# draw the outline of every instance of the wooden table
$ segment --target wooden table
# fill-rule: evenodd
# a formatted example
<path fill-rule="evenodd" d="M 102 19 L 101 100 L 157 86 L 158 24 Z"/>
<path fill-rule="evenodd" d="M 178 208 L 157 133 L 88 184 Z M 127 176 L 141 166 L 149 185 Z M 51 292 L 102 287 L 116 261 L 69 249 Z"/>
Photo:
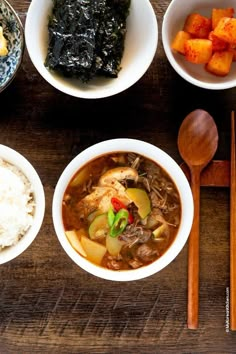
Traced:
<path fill-rule="evenodd" d="M 110 98 L 90 101 L 67 96 L 50 86 L 38 73 L 32 64 L 26 50 L 21 68 L 13 82 L 0 96 L 0 133 L 1 143 L 16 149 L 34 164 L 42 180 L 46 195 L 46 212 L 42 227 L 36 239 L 26 251 L 15 260 L 0 266 L 0 354 L 51 353 L 123 353 L 236 353 L 236 332 L 228 332 L 229 278 L 229 188 L 205 187 L 201 189 L 200 266 L 200 288 L 199 329 L 187 330 L 187 245 L 173 262 L 159 273 L 146 279 L 127 283 L 118 283 L 104 280 L 88 274 L 73 263 L 61 247 L 53 229 L 51 207 L 54 188 L 62 171 L 75 155 L 92 144 L 109 138 L 122 137 L 141 138 L 165 150 L 180 164 L 181 160 L 177 147 L 177 136 L 179 127 L 186 114 L 197 108 L 205 109 L 214 117 L 219 131 L 219 146 L 215 158 L 223 160 L 230 159 L 230 111 L 236 108 L 236 90 L 210 91 L 194 87 L 177 75 L 168 62 L 163 50 L 161 38 L 161 28 L 163 16 L 170 1 L 166 0 L 152 1 L 159 24 L 159 40 L 157 52 L 150 68 L 138 82 L 126 91 Z M 24 24 L 30 0 L 10 0 Z M 97 123 L 91 123 L 92 116 Z M 60 122 L 59 115 L 64 118 Z"/>

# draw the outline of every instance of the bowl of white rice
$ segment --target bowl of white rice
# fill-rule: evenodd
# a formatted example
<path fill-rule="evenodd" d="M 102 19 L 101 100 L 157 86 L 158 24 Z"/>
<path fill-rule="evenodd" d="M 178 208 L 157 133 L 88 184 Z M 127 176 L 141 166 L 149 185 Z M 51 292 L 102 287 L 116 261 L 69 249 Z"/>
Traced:
<path fill-rule="evenodd" d="M 29 247 L 37 235 L 41 227 L 43 221 L 45 209 L 45 196 L 43 186 L 39 176 L 32 164 L 22 155 L 18 152 L 9 147 L 0 144 L 0 264 L 5 263 L 17 257 Z"/>

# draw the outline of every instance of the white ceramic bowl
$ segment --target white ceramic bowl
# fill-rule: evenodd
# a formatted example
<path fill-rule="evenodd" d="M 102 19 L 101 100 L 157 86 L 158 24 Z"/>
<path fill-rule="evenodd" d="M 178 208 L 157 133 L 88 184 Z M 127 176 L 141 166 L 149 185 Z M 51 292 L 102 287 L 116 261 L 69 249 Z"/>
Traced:
<path fill-rule="evenodd" d="M 165 267 L 177 256 L 184 246 L 188 238 L 192 223 L 193 217 L 193 202 L 191 190 L 188 182 L 184 174 L 178 164 L 166 153 L 157 147 L 149 143 L 135 139 L 123 138 L 104 141 L 96 144 L 83 151 L 79 154 L 70 162 L 62 173 L 56 186 L 53 198 L 52 212 L 54 227 L 58 238 L 63 248 L 69 257 L 80 267 L 90 273 L 101 278 L 117 281 L 128 281 L 140 279 L 147 277 L 159 271 Z M 136 153 L 144 156 L 156 162 L 165 169 L 172 178 L 176 185 L 180 195 L 182 208 L 182 217 L 177 236 L 172 244 L 166 252 L 161 257 L 151 264 L 137 269 L 120 271 L 109 270 L 96 265 L 87 260 L 74 250 L 67 238 L 65 234 L 62 217 L 62 202 L 65 191 L 70 181 L 76 172 L 89 161 L 101 155 L 108 153 L 118 151 L 127 151 Z"/>
<path fill-rule="evenodd" d="M 31 60 L 38 71 L 46 81 L 59 90 L 69 95 L 81 98 L 89 98 L 93 99 L 111 96 L 119 93 L 127 89 L 135 83 L 142 77 L 149 67 L 154 57 L 157 48 L 158 36 L 158 30 L 156 16 L 149 0 L 131 0 L 130 13 L 127 20 L 127 30 L 124 53 L 121 64 L 122 69 L 120 71 L 117 78 L 97 78 L 92 80 L 86 84 L 82 84 L 79 80 L 66 78 L 52 73 L 44 66 L 47 52 L 48 40 L 48 17 L 51 12 L 53 0 L 33 0 L 29 7 L 26 19 L 25 30 L 26 44 Z"/>
<path fill-rule="evenodd" d="M 0 57 L 0 93 L 12 82 L 15 77 L 22 62 L 25 45 L 24 30 L 21 21 L 19 17 L 11 5 L 5 0 L 0 1 L 0 23 L 3 29 L 3 34 L 7 41 L 8 54 Z"/>
<path fill-rule="evenodd" d="M 4 161 L 9 163 L 17 167 L 28 179 L 32 186 L 35 202 L 35 208 L 33 220 L 33 223 L 21 239 L 15 244 L 11 246 L 3 248 L 0 252 L 0 264 L 10 261 L 18 256 L 28 248 L 33 241 L 37 235 L 40 229 L 41 225 L 43 221 L 45 209 L 45 199 L 44 190 L 40 179 L 36 171 L 30 162 L 22 155 L 16 151 L 9 147 L 0 144 L 0 158 Z"/>
<path fill-rule="evenodd" d="M 210 17 L 213 8 L 221 8 L 234 7 L 236 11 L 236 2 L 232 0 L 208 0 L 189 0 L 184 3 L 184 6 L 182 0 L 172 0 L 164 15 L 162 29 L 162 41 L 166 55 L 171 65 L 180 76 L 192 84 L 205 89 L 218 90 L 232 88 L 236 86 L 236 78 L 235 74 L 236 68 L 236 62 L 233 63 L 230 72 L 227 76 L 223 77 L 216 76 L 206 71 L 204 65 L 194 64 L 186 61 L 183 55 L 173 52 L 171 48 L 171 44 L 177 32 L 182 29 L 186 18 L 190 13 L 197 12 L 205 16 Z"/>

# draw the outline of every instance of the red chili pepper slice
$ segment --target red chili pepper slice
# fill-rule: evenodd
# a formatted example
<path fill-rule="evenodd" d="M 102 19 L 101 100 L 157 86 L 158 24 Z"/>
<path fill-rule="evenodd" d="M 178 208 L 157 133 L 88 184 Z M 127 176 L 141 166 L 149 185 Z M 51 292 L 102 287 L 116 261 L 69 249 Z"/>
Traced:
<path fill-rule="evenodd" d="M 121 209 L 127 209 L 125 205 L 118 199 L 114 197 L 112 197 L 111 200 L 112 205 L 115 211 L 117 212 Z"/>
<path fill-rule="evenodd" d="M 132 224 L 134 222 L 134 218 L 132 214 L 129 212 L 128 219 L 128 224 Z"/>
<path fill-rule="evenodd" d="M 126 209 L 127 211 L 127 208 L 124 203 L 121 202 L 118 198 L 112 197 L 111 200 L 111 202 L 115 212 L 117 212 L 121 209 Z M 134 222 L 134 218 L 132 214 L 129 211 L 128 219 L 128 223 L 131 224 Z"/>

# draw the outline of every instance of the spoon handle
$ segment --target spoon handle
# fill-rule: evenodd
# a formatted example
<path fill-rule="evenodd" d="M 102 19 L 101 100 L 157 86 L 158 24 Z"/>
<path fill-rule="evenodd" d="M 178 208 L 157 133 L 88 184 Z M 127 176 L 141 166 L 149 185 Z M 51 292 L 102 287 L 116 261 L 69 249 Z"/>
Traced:
<path fill-rule="evenodd" d="M 198 166 L 196 167 L 192 167 L 191 172 L 191 187 L 193 196 L 194 204 L 194 217 L 191 231 L 189 236 L 188 249 L 188 329 L 194 329 L 198 328 L 198 322 L 199 286 L 199 234 L 200 212 L 200 170 Z"/>

